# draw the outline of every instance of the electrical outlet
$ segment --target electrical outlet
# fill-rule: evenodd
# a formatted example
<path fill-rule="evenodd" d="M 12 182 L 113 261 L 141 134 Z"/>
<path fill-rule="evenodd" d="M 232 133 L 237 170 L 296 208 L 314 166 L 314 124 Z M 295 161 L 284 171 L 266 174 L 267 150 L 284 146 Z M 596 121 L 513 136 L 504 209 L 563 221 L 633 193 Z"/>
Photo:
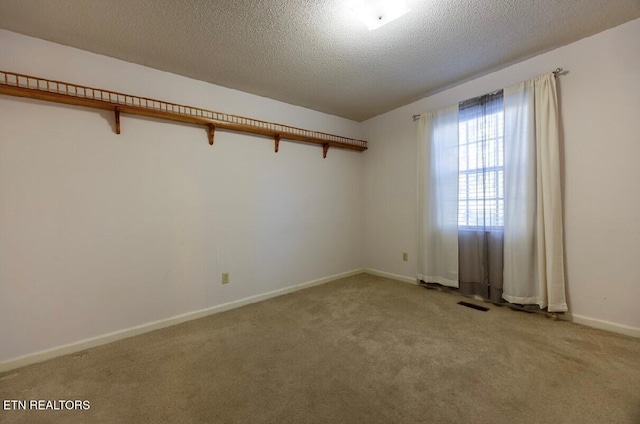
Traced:
<path fill-rule="evenodd" d="M 222 284 L 228 284 L 229 282 L 229 273 L 222 273 Z"/>
<path fill-rule="evenodd" d="M 403 252 L 402 257 L 404 262 L 408 261 L 408 254 L 407 252 Z"/>

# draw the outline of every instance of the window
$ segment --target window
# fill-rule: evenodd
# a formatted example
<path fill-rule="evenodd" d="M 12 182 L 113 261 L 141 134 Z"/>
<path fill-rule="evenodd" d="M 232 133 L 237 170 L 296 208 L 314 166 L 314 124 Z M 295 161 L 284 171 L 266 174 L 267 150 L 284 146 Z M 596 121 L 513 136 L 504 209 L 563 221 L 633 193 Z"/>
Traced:
<path fill-rule="evenodd" d="M 501 229 L 504 225 L 504 115 L 502 91 L 459 103 L 459 170 L 458 225 L 460 229 Z"/>

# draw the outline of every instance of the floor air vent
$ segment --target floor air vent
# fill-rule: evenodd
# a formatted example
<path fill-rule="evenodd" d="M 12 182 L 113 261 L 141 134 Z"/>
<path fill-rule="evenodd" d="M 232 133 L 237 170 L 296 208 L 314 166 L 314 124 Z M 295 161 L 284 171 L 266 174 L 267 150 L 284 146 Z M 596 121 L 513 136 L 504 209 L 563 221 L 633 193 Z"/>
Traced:
<path fill-rule="evenodd" d="M 458 304 L 463 306 L 478 310 L 485 312 L 489 310 L 489 308 L 488 308 L 470 303 L 462 301 L 461 300 Z"/>

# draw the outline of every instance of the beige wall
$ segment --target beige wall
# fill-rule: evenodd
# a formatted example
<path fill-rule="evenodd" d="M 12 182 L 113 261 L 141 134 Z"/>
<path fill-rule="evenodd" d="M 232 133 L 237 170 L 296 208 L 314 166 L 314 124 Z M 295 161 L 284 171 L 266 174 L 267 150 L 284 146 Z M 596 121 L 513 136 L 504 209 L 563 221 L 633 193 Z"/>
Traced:
<path fill-rule="evenodd" d="M 364 239 L 365 267 L 401 276 L 414 277 L 416 273 L 416 143 L 417 123 L 411 122 L 411 115 L 425 112 L 498 89 L 561 67 L 569 72 L 559 79 L 561 114 L 564 131 L 564 184 L 566 260 L 569 306 L 575 321 L 640 335 L 640 195 L 640 33 L 640 19 L 471 81 L 364 122 L 366 135 L 371 147 L 365 153 L 364 178 L 364 204 L 365 222 Z M 402 262 L 402 252 L 409 252 L 410 262 Z"/>
<path fill-rule="evenodd" d="M 319 146 L 282 141 L 277 155 L 269 138 L 217 131 L 214 148 L 208 144 L 205 128 L 127 116 L 122 116 L 122 135 L 114 135 L 110 113 L 0 95 L 0 361 L 226 303 L 361 268 L 361 200 L 362 154 L 333 148 L 324 160 Z M 89 85 L 353 137 L 362 137 L 359 123 L 0 30 L 0 69 Z M 221 272 L 229 272 L 231 284 L 221 286 Z"/>

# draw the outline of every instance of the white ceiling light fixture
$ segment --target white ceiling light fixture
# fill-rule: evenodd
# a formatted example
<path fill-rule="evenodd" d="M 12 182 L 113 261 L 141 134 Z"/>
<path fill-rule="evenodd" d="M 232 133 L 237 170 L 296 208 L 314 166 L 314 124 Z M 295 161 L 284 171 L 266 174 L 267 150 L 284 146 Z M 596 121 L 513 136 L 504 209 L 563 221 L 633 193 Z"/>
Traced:
<path fill-rule="evenodd" d="M 402 16 L 410 11 L 404 0 L 352 0 L 348 5 L 349 11 L 365 24 L 369 30 L 374 30 Z"/>

